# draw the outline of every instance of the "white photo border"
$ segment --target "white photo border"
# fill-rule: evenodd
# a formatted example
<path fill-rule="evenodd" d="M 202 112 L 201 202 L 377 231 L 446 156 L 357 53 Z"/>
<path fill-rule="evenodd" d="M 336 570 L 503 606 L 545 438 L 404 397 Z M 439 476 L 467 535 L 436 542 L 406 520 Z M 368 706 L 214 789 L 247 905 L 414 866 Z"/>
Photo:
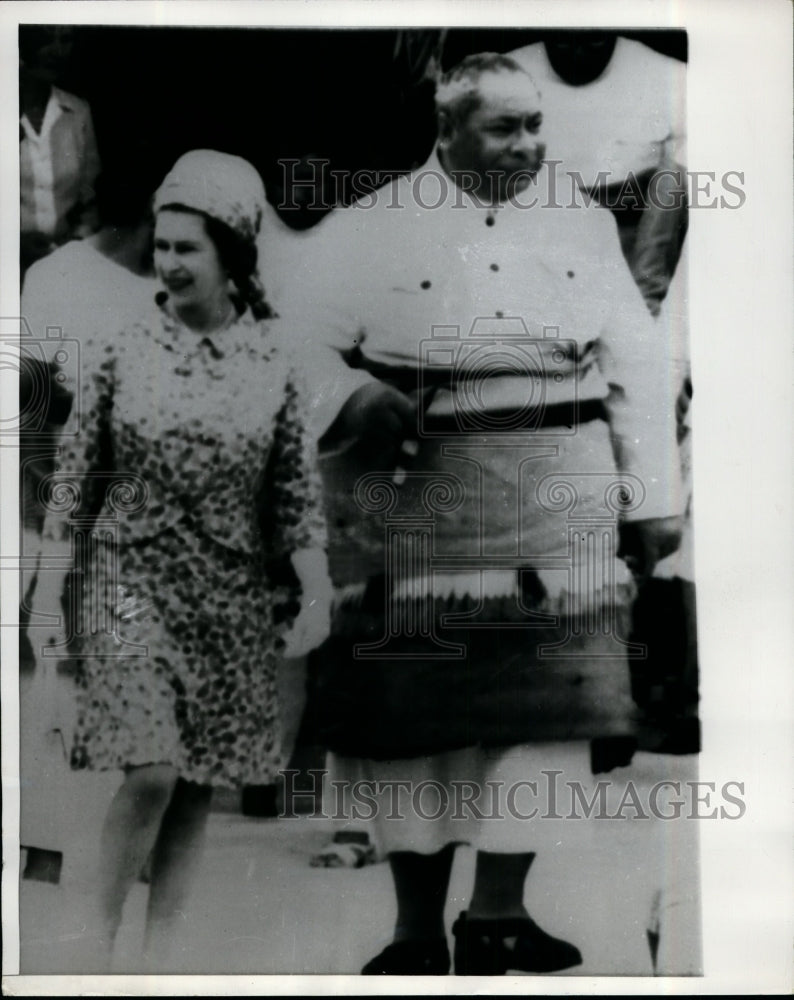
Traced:
<path fill-rule="evenodd" d="M 704 977 L 698 979 L 543 977 L 541 990 L 546 994 L 789 993 L 792 985 L 794 873 L 791 790 L 794 785 L 794 686 L 792 665 L 792 484 L 792 374 L 792 145 L 791 118 L 792 6 L 785 0 L 755 3 L 732 0 L 554 0 L 504 0 L 498 4 L 460 0 L 360 2 L 272 0 L 268 3 L 226 2 L 16 2 L 0 6 L 0 90 L 3 94 L 0 206 L 0 317 L 18 316 L 18 163 L 12 138 L 17 129 L 17 28 L 19 23 L 344 27 L 445 26 L 684 28 L 688 33 L 688 163 L 690 171 L 741 171 L 746 198 L 740 209 L 691 210 L 689 228 L 691 345 L 694 383 L 693 422 L 696 569 L 703 728 L 702 781 L 744 781 L 747 811 L 740 821 L 701 821 Z M 10 995 L 141 995 L 142 977 L 18 976 L 18 706 L 16 629 L 2 627 L 3 925 L 3 990 Z M 541 987 L 523 977 L 494 980 L 371 979 L 320 975 L 280 977 L 220 976 L 146 978 L 146 995 L 394 994 L 483 991 L 522 995 Z M 17 457 L 13 448 L 0 448 L 3 561 L 18 554 Z M 16 573 L 0 572 L 0 598 L 5 618 L 17 604 Z"/>

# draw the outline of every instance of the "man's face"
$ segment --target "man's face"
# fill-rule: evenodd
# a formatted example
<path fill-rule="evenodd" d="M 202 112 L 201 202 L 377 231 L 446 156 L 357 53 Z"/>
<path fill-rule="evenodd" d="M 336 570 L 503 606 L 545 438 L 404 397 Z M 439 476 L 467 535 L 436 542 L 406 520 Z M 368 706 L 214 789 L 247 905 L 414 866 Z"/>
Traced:
<path fill-rule="evenodd" d="M 493 193 L 504 198 L 527 187 L 541 166 L 545 155 L 545 145 L 541 139 L 542 121 L 539 95 L 530 79 L 523 72 L 488 73 L 479 80 L 480 104 L 464 121 L 450 127 L 450 134 L 445 146 L 446 158 L 451 169 L 477 173 L 482 179 L 481 193 L 489 192 L 493 185 Z"/>

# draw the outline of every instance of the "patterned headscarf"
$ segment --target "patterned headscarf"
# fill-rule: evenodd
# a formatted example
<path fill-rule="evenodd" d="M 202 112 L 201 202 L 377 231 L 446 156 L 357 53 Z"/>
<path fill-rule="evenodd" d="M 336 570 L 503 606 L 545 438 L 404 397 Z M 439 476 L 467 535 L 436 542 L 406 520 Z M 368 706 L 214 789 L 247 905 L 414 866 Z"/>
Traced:
<path fill-rule="evenodd" d="M 154 196 L 154 212 L 168 205 L 178 204 L 201 212 L 224 223 L 245 240 L 253 242 L 259 231 L 265 207 L 265 189 L 260 175 L 248 161 L 233 155 L 213 150 L 194 150 L 181 156 L 167 175 Z"/>

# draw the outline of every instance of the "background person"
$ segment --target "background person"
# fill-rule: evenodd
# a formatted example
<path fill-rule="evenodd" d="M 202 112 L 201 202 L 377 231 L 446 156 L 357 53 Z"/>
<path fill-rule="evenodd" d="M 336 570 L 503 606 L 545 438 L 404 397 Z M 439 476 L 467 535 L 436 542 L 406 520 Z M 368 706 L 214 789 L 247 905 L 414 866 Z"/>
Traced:
<path fill-rule="evenodd" d="M 19 36 L 20 58 L 20 254 L 22 275 L 30 264 L 67 240 L 88 235 L 98 227 L 94 201 L 94 182 L 101 169 L 90 109 L 84 100 L 56 86 L 71 51 L 72 31 L 69 27 L 22 26 Z"/>
<path fill-rule="evenodd" d="M 656 316 L 676 266 L 687 225 L 686 160 L 686 65 L 639 42 L 610 32 L 569 30 L 548 33 L 544 40 L 521 47 L 510 53 L 536 81 L 543 94 L 547 123 L 547 138 L 554 160 L 561 161 L 557 169 L 557 195 L 562 201 L 572 198 L 568 170 L 577 174 L 575 182 L 615 212 L 626 259 L 651 312 Z"/>
<path fill-rule="evenodd" d="M 99 229 L 83 239 L 69 240 L 29 268 L 24 277 L 21 301 L 23 315 L 35 336 L 46 341 L 48 328 L 59 329 L 61 338 L 71 340 L 83 336 L 87 330 L 108 336 L 121 330 L 140 315 L 155 293 L 152 253 L 153 218 L 151 204 L 154 191 L 160 178 L 145 151 L 141 150 L 140 155 L 128 158 L 124 163 L 109 164 L 96 180 L 96 206 Z"/>

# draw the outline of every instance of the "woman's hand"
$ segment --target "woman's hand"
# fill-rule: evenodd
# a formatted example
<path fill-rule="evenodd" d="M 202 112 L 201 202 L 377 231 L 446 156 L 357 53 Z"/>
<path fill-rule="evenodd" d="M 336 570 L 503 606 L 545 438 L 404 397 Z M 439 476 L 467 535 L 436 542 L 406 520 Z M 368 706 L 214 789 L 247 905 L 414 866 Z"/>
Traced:
<path fill-rule="evenodd" d="M 284 657 L 291 659 L 296 659 L 306 655 L 321 644 L 327 637 L 330 631 L 330 601 L 325 604 L 315 597 L 303 605 L 291 628 L 284 637 L 285 645 L 283 652 Z"/>
<path fill-rule="evenodd" d="M 333 593 L 333 587 L 328 575 L 326 553 L 319 549 L 298 551 L 292 555 L 292 562 L 302 587 L 301 608 L 290 629 L 284 637 L 286 645 L 282 655 L 288 658 L 297 658 L 305 655 L 318 646 L 327 638 L 330 632 L 331 608 Z"/>

